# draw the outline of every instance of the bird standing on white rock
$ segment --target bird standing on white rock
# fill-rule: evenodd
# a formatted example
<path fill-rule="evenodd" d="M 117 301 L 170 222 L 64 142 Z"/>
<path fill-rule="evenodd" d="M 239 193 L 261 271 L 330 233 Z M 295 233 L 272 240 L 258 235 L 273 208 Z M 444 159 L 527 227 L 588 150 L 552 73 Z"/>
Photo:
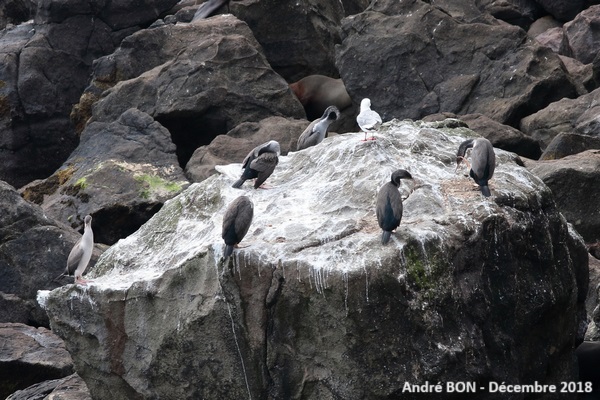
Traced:
<path fill-rule="evenodd" d="M 413 179 L 410 173 L 402 168 L 392 172 L 391 179 L 379 190 L 376 202 L 376 214 L 379 226 L 382 230 L 382 244 L 387 244 L 390 239 L 392 231 L 399 227 L 402 218 L 403 210 L 403 205 L 402 198 L 398 190 L 402 179 Z"/>
<path fill-rule="evenodd" d="M 246 196 L 240 196 L 231 203 L 224 214 L 222 226 L 222 237 L 225 243 L 224 258 L 227 258 L 232 255 L 234 248 L 237 247 L 248 231 L 252 221 L 254 208 L 252 201 Z"/>
<path fill-rule="evenodd" d="M 466 162 L 470 170 L 469 175 L 480 187 L 483 196 L 490 197 L 491 193 L 487 182 L 493 177 L 496 164 L 495 155 L 493 146 L 489 140 L 485 138 L 477 138 L 475 139 L 469 139 L 461 143 L 457 152 L 457 170 L 462 161 Z M 472 147 L 471 158 L 471 164 L 466 160 L 466 150 Z"/>
<path fill-rule="evenodd" d="M 278 162 L 278 157 L 281 153 L 279 142 L 272 140 L 260 145 L 251 150 L 242 163 L 243 172 L 241 177 L 231 187 L 239 189 L 243 184 L 247 180 L 256 178 L 254 185 L 255 189 L 259 188 L 273 172 Z"/>
<path fill-rule="evenodd" d="M 75 283 L 79 283 L 85 286 L 89 280 L 85 280 L 82 276 L 92 256 L 94 241 L 93 231 L 91 226 L 92 218 L 89 214 L 84 219 L 84 233 L 82 236 L 72 249 L 68 257 L 65 272 L 55 279 L 57 279 L 66 275 L 70 276 L 74 275 L 75 279 Z"/>
<path fill-rule="evenodd" d="M 361 130 L 365 133 L 365 137 L 362 141 L 367 141 L 367 132 L 371 133 L 371 136 L 369 140 L 374 140 L 376 139 L 373 135 L 377 130 L 382 123 L 382 120 L 379 114 L 371 109 L 371 102 L 369 98 L 364 98 L 361 102 L 360 107 L 360 111 L 356 119 L 359 126 Z"/>
<path fill-rule="evenodd" d="M 320 118 L 316 119 L 310 123 L 300 136 L 297 142 L 297 151 L 319 144 L 325 137 L 330 124 L 340 118 L 340 113 L 337 107 L 333 106 L 329 106 Z"/>

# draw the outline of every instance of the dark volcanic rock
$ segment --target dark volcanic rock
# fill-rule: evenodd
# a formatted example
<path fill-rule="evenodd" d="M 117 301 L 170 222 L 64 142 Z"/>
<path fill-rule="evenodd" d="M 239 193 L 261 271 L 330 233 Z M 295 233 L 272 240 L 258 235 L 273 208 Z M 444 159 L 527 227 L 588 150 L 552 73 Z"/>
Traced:
<path fill-rule="evenodd" d="M 600 202 L 596 201 L 600 196 L 600 150 L 589 150 L 554 161 L 541 161 L 533 164 L 529 169 L 547 184 L 552 190 L 556 203 L 567 220 L 571 223 L 587 242 L 594 242 L 600 240 Z"/>
<path fill-rule="evenodd" d="M 574 99 L 564 99 L 551 104 L 547 107 L 523 119 L 520 125 L 520 130 L 540 142 L 544 150 L 556 136 L 561 133 L 579 133 L 585 135 L 600 137 L 600 126 L 597 116 L 600 111 L 600 89 L 597 89 L 592 92 Z"/>
<path fill-rule="evenodd" d="M 561 158 L 588 150 L 593 149 L 600 149 L 600 137 L 596 137 L 574 133 L 562 133 L 554 137 L 554 138 L 547 147 L 540 158 L 542 160 L 552 160 Z"/>
<path fill-rule="evenodd" d="M 586 309 L 589 323 L 587 331 L 585 336 L 585 340 L 592 341 L 600 341 L 600 259 L 592 254 L 590 254 L 589 261 L 589 287 L 586 302 Z M 599 242 L 589 248 L 598 248 Z"/>
<path fill-rule="evenodd" d="M 73 374 L 64 378 L 47 381 L 37 384 L 16 392 L 5 399 L 7 400 L 49 400 L 53 399 L 68 400 L 92 400 L 84 381 L 77 375 L 77 374 Z"/>
<path fill-rule="evenodd" d="M 600 22 L 600 5 L 595 5 L 580 13 L 574 20 L 569 22 L 564 25 L 564 37 L 561 49 L 561 53 L 574 58 L 585 64 L 592 63 L 597 54 L 596 50 L 600 45 L 600 39 L 597 34 L 597 27 Z"/>
<path fill-rule="evenodd" d="M 508 151 L 514 152 L 522 156 L 532 159 L 537 159 L 541 156 L 540 144 L 535 140 L 516 129 L 506 125 L 501 124 L 487 117 L 480 114 L 469 114 L 460 116 L 461 120 L 465 121 L 470 128 L 482 136 L 487 138 L 495 147 Z"/>
<path fill-rule="evenodd" d="M 68 254 L 80 236 L 67 227 L 57 223 L 45 216 L 40 207 L 30 204 L 21 197 L 14 188 L 4 183 L 0 182 L 0 241 L 0 310 L 0 322 L 18 322 L 36 325 L 48 325 L 47 316 L 35 301 L 37 290 L 56 288 L 60 284 L 52 280 L 64 271 Z M 100 252 L 97 249 L 89 265 L 93 266 Z"/>
<path fill-rule="evenodd" d="M 49 293 L 45 302 L 55 332 L 65 339 L 78 371 L 94 398 L 240 399 L 245 398 L 358 400 L 404 398 L 403 383 L 474 381 L 481 385 L 491 381 L 555 383 L 574 380 L 573 353 L 588 288 L 588 254 L 579 236 L 567 224 L 542 181 L 515 163 L 515 155 L 496 149 L 498 165 L 490 186 L 495 197 L 483 199 L 470 178 L 455 174 L 455 154 L 458 144 L 475 133 L 463 127 L 449 129 L 446 122 L 420 123 L 395 121 L 383 125 L 375 141 L 360 143 L 361 133 L 334 136 L 314 147 L 284 156 L 270 179 L 273 189 L 249 191 L 255 206 L 255 218 L 241 248 L 225 263 L 222 259 L 221 221 L 224 210 L 242 191 L 229 187 L 239 172 L 239 165 L 221 166 L 218 174 L 190 187 L 169 202 L 137 232 L 111 247 L 93 271 L 94 282 L 87 288 L 60 288 Z M 374 195 L 398 164 L 408 167 L 416 182 L 401 185 L 405 198 L 402 224 L 387 246 L 380 246 L 381 234 L 373 208 Z M 496 395 L 482 392 L 477 399 L 497 399 Z M 543 400 L 561 399 L 560 394 L 547 394 Z M 436 393 L 418 398 L 440 399 Z"/>
<path fill-rule="evenodd" d="M 470 23 L 476 22 L 485 23 L 497 23 L 497 20 L 503 20 L 510 24 L 519 26 L 526 30 L 530 26 L 532 22 L 538 18 L 543 10 L 535 2 L 516 0 L 483 0 L 475 2 L 467 0 L 435 0 L 435 6 L 459 21 Z"/>
<path fill-rule="evenodd" d="M 185 170 L 186 177 L 192 182 L 200 182 L 216 172 L 214 166 L 235 162 L 241 163 L 249 152 L 257 145 L 273 140 L 277 140 L 281 147 L 281 154 L 284 155 L 296 148 L 297 139 L 310 122 L 303 120 L 288 119 L 281 117 L 271 117 L 258 122 L 248 122 L 240 124 L 226 135 L 219 135 L 208 145 L 197 149 L 188 163 Z"/>
<path fill-rule="evenodd" d="M 224 134 L 242 122 L 256 121 L 276 115 L 304 118 L 304 111 L 284 80 L 271 69 L 246 24 L 230 15 L 214 17 L 189 24 L 167 25 L 139 32 L 127 38 L 113 55 L 100 60 L 96 65 L 93 87 L 114 86 L 103 93 L 103 97 L 94 104 L 92 121 L 111 122 L 128 108 L 133 107 L 147 113 L 168 129 L 177 148 L 177 153 L 180 165 L 184 168 L 196 148 L 209 144 L 218 134 Z M 83 96 L 95 96 L 92 89 Z"/>
<path fill-rule="evenodd" d="M 319 74 L 337 77 L 338 73 L 335 63 L 335 45 L 340 43 L 340 22 L 345 16 L 344 4 L 340 1 L 304 0 L 291 1 L 269 0 L 246 0 L 231 2 L 231 12 L 239 18 L 247 23 L 257 40 L 264 50 L 265 55 L 273 69 L 290 82 L 296 81 L 304 76 L 312 74 Z"/>
<path fill-rule="evenodd" d="M 0 30 L 4 29 L 9 24 L 17 25 L 30 19 L 31 11 L 33 7 L 32 0 L 5 0 L 0 3 Z"/>
<path fill-rule="evenodd" d="M 0 32 L 0 152 L 4 161 L 0 167 L 0 179 L 19 187 L 35 179 L 47 177 L 61 165 L 77 145 L 78 139 L 70 115 L 73 104 L 78 102 L 84 89 L 88 85 L 92 62 L 99 57 L 112 52 L 121 40 L 141 25 L 150 24 L 160 13 L 172 7 L 178 0 L 130 0 L 114 2 L 102 0 L 83 1 L 75 0 L 40 0 L 35 3 L 34 23 L 26 23 Z"/>
<path fill-rule="evenodd" d="M 152 22 L 162 13 L 172 8 L 179 0 L 121 0 L 117 1 L 93 0 L 83 2 L 79 0 L 37 0 L 38 7 L 36 13 L 35 20 L 37 24 L 59 23 L 75 15 L 90 15 L 102 20 L 114 31 L 116 31 L 141 25 L 148 25 Z"/>
<path fill-rule="evenodd" d="M 64 342 L 49 330 L 43 327 L 35 328 L 21 324 L 11 323 L 0 323 L 0 376 L 0 398 L 4 398 L 17 390 L 26 388 L 31 385 L 47 380 L 65 377 L 73 373 L 73 362 L 65 347 Z"/>
<path fill-rule="evenodd" d="M 114 36 L 104 22 L 91 16 L 78 15 L 68 18 L 60 24 L 38 25 L 28 23 L 0 32 L 0 151 L 4 161 L 0 167 L 0 178 L 16 186 L 21 186 L 33 179 L 48 176 L 65 160 L 77 144 L 77 137 L 69 117 L 72 105 L 76 103 L 87 84 L 93 59 L 113 50 L 118 37 Z"/>
<path fill-rule="evenodd" d="M 546 12 L 551 15 L 556 19 L 560 21 L 569 21 L 575 17 L 584 7 L 586 0 L 534 0 L 543 7 Z"/>
<path fill-rule="evenodd" d="M 546 31 L 536 36 L 535 39 L 541 44 L 550 48 L 556 53 L 560 53 L 561 48 L 564 35 L 563 27 L 556 27 L 558 28 L 553 28 Z"/>
<path fill-rule="evenodd" d="M 560 55 L 560 57 L 576 86 L 579 95 L 583 95 L 594 90 L 598 87 L 595 68 L 593 64 L 584 64 L 570 57 Z"/>
<path fill-rule="evenodd" d="M 505 1 L 503 0 L 486 0 L 484 1 L 476 2 L 481 10 L 489 13 L 499 20 L 502 20 L 510 24 L 519 26 L 525 30 L 527 30 L 534 21 L 544 14 L 542 9 L 539 5 L 532 1 L 512 0 Z M 465 4 L 469 2 L 464 0 L 463 0 Z"/>
<path fill-rule="evenodd" d="M 513 152 L 521 156 L 533 159 L 538 159 L 541 154 L 540 146 L 538 142 L 530 137 L 525 135 L 517 129 L 504 125 L 485 116 L 480 114 L 475 114 L 457 115 L 450 113 L 445 113 L 441 114 L 433 114 L 424 118 L 423 121 L 438 121 L 447 118 L 455 118 L 464 121 L 465 125 L 482 136 L 490 140 L 494 147 Z"/>
<path fill-rule="evenodd" d="M 94 234 L 96 242 L 111 244 L 135 231 L 157 211 L 166 200 L 174 196 L 188 185 L 176 158 L 175 149 L 168 131 L 146 114 L 136 109 L 128 109 L 114 122 L 94 122 L 89 124 L 82 134 L 80 144 L 63 166 L 52 176 L 46 180 L 30 184 L 23 191 L 25 197 L 40 203 L 47 214 L 64 223 L 80 227 L 86 214 L 92 214 L 94 221 Z"/>
<path fill-rule="evenodd" d="M 528 38 L 522 29 L 504 24 L 462 23 L 430 5 L 420 1 L 400 2 L 388 0 L 375 3 L 371 10 L 343 20 L 343 43 L 338 49 L 336 61 L 347 90 L 355 102 L 369 96 L 374 107 L 385 120 L 395 117 L 417 119 L 432 113 L 451 112 L 458 114 L 480 113 L 506 125 L 517 126 L 520 119 L 560 98 L 576 96 L 576 89 L 570 81 L 561 61 L 551 50 Z"/>

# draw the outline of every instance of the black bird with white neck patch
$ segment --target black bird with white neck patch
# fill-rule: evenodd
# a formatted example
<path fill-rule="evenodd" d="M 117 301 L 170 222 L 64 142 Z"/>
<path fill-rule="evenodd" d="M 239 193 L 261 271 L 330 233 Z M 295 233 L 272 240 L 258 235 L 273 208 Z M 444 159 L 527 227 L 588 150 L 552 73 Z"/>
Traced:
<path fill-rule="evenodd" d="M 469 139 L 461 143 L 458 150 L 456 159 L 457 165 L 457 169 L 464 160 L 470 169 L 469 175 L 480 187 L 483 196 L 487 197 L 492 196 L 487 182 L 493 177 L 496 164 L 494 149 L 490 141 L 484 138 L 478 138 L 474 139 Z M 471 163 L 468 162 L 465 155 L 468 148 L 472 148 L 471 155 Z"/>
<path fill-rule="evenodd" d="M 403 212 L 403 207 L 402 198 L 398 190 L 402 179 L 412 179 L 411 175 L 407 170 L 399 169 L 392 173 L 391 180 L 381 187 L 378 193 L 376 204 L 376 214 L 379 225 L 382 230 L 382 244 L 386 244 L 390 241 L 391 234 L 400 224 Z"/>
<path fill-rule="evenodd" d="M 278 142 L 274 140 L 268 142 L 255 147 L 245 158 L 242 164 L 243 172 L 240 178 L 231 186 L 234 188 L 240 188 L 246 180 L 257 178 L 254 184 L 255 189 L 260 187 L 273 172 L 278 162 L 278 157 L 280 154 L 280 146 Z"/>
<path fill-rule="evenodd" d="M 297 142 L 297 150 L 302 150 L 318 144 L 323 141 L 327 133 L 329 126 L 340 117 L 340 112 L 336 106 L 329 106 L 325 111 L 321 117 L 311 122 L 300 136 Z"/>

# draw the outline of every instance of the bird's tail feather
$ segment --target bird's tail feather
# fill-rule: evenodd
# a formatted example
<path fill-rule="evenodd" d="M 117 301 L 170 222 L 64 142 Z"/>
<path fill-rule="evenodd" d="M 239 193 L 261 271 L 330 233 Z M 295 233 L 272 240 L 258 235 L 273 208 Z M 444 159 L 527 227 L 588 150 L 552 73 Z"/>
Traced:
<path fill-rule="evenodd" d="M 382 244 L 386 245 L 389 241 L 391 236 L 391 232 L 387 231 L 383 231 L 382 234 Z"/>
<path fill-rule="evenodd" d="M 61 278 L 67 274 L 64 272 L 58 276 L 57 277 L 53 279 L 53 281 L 57 281 Z"/>
<path fill-rule="evenodd" d="M 491 193 L 488 185 L 483 185 L 481 187 L 480 186 L 482 194 L 486 197 L 490 197 L 491 195 Z"/>
<path fill-rule="evenodd" d="M 242 186 L 246 179 L 240 178 L 232 185 L 232 187 L 238 189 Z"/>
<path fill-rule="evenodd" d="M 224 252 L 224 258 L 228 258 L 233 252 L 234 246 L 232 245 L 226 245 Z"/>

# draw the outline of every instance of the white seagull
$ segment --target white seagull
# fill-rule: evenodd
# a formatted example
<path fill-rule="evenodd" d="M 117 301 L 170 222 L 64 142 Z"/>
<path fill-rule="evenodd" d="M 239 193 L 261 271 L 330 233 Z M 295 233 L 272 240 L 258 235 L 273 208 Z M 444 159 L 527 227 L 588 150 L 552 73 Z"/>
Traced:
<path fill-rule="evenodd" d="M 371 132 L 371 136 L 370 140 L 375 140 L 376 138 L 372 135 L 378 129 L 382 122 L 382 120 L 379 114 L 371 109 L 371 102 L 369 98 L 364 98 L 361 102 L 360 108 L 360 112 L 356 119 L 359 126 L 361 130 L 365 133 L 365 137 L 362 141 L 367 141 L 367 132 Z"/>

